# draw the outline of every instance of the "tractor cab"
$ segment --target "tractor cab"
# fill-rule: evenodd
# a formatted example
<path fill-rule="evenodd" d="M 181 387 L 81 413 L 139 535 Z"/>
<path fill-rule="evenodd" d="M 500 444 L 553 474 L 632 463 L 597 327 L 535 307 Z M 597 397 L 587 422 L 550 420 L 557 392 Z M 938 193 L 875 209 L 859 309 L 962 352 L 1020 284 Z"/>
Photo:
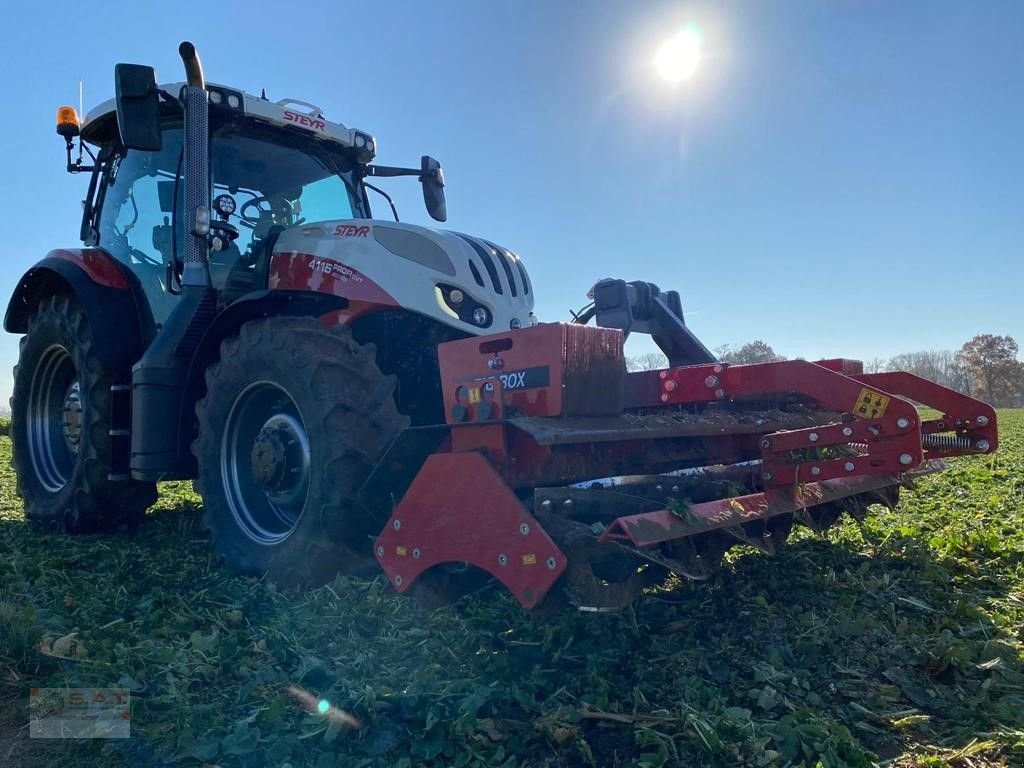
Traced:
<path fill-rule="evenodd" d="M 362 182 L 366 164 L 373 156 L 375 142 L 371 136 L 325 120 L 316 106 L 308 105 L 300 112 L 290 99 L 279 103 L 210 85 L 209 123 L 210 139 L 211 214 L 215 222 L 228 225 L 227 234 L 209 254 L 210 283 L 226 302 L 256 288 L 265 272 L 274 243 L 283 230 L 306 222 L 369 218 L 370 214 Z M 155 322 L 162 323 L 173 308 L 180 284 L 185 227 L 183 170 L 184 136 L 182 116 L 173 103 L 162 103 L 159 150 L 124 149 L 119 141 L 114 100 L 108 101 L 86 115 L 81 139 L 99 148 L 94 173 L 99 177 L 86 207 L 83 233 L 132 270 L 145 290 Z M 171 94 L 179 90 L 181 84 L 162 87 Z"/>

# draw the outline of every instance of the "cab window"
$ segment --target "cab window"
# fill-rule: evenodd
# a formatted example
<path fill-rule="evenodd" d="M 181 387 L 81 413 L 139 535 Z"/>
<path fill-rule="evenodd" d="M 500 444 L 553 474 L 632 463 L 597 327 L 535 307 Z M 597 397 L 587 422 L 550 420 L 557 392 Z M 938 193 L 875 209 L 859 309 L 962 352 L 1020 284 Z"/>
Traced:
<path fill-rule="evenodd" d="M 105 188 L 99 226 L 99 244 L 117 259 L 129 267 L 139 280 L 146 294 L 155 322 L 162 323 L 173 307 L 175 296 L 167 291 L 167 265 L 171 263 L 175 241 L 172 225 L 177 193 L 179 212 L 183 192 L 182 185 L 175 182 L 181 157 L 183 136 L 181 128 L 164 131 L 162 149 L 158 152 L 127 151 L 108 162 L 104 179 Z M 180 225 L 176 240 L 179 253 L 182 248 L 183 234 Z"/>

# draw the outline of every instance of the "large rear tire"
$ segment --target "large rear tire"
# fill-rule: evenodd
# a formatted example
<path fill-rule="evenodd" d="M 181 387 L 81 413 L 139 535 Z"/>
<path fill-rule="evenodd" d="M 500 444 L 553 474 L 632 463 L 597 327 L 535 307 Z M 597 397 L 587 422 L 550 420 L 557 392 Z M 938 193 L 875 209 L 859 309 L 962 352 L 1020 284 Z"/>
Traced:
<path fill-rule="evenodd" d="M 408 419 L 398 413 L 393 397 L 396 377 L 383 375 L 377 367 L 373 347 L 357 345 L 346 328 L 329 329 L 313 318 L 278 317 L 246 323 L 238 336 L 223 341 L 219 359 L 206 373 L 207 393 L 197 406 L 199 433 L 192 447 L 200 469 L 196 485 L 204 501 L 206 523 L 213 536 L 216 553 L 232 568 L 250 574 L 268 573 L 281 583 L 313 585 L 372 564 L 371 537 L 377 534 L 387 516 L 387 510 L 366 510 L 354 495 L 397 434 L 408 425 Z"/>
<path fill-rule="evenodd" d="M 14 385 L 11 403 L 12 463 L 28 520 L 46 529 L 80 533 L 112 530 L 120 526 L 137 524 L 156 499 L 156 484 L 125 480 L 110 481 L 111 455 L 111 388 L 119 373 L 106 368 L 94 352 L 96 343 L 82 308 L 72 297 L 56 296 L 44 299 L 28 322 L 28 330 L 21 340 L 19 362 L 14 371 Z"/>

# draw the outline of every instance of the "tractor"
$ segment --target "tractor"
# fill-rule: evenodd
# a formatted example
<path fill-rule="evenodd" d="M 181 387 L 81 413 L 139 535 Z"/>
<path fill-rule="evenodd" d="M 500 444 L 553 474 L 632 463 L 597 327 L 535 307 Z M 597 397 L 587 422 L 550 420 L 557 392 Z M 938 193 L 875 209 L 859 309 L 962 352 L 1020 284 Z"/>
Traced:
<path fill-rule="evenodd" d="M 865 374 L 859 362 L 843 358 L 730 366 L 719 361 L 687 327 L 679 294 L 642 281 L 601 279 L 571 322 L 539 322 L 533 313 L 534 285 L 519 255 L 483 237 L 401 223 L 388 194 L 369 179 L 415 175 L 431 218 L 446 221 L 445 181 L 439 162 L 427 155 L 413 168 L 378 165 L 374 136 L 326 118 L 320 106 L 291 98 L 277 101 L 206 81 L 194 45 L 180 44 L 186 82 L 158 85 L 153 68 L 126 63 L 115 66 L 115 97 L 80 118 L 70 106 L 58 109 L 57 132 L 65 141 L 68 173 L 89 175 L 78 248 L 54 249 L 21 278 L 5 312 L 5 330 L 22 335 L 12 399 L 13 463 L 27 518 L 40 528 L 75 534 L 138 526 L 163 480 L 194 480 L 218 557 L 233 569 L 301 585 L 380 567 L 396 590 L 404 592 L 425 575 L 489 574 L 529 610 L 552 595 L 581 611 L 619 610 L 672 573 L 689 580 L 706 580 L 730 546 L 747 543 L 769 554 L 782 546 L 795 522 L 824 531 L 845 512 L 858 516 L 872 502 L 895 503 L 900 486 L 917 476 L 942 469 L 945 457 L 989 453 L 997 448 L 996 414 L 987 404 L 904 372 Z M 649 334 L 669 362 L 663 370 L 627 373 L 623 349 L 629 334 Z M 370 191 L 388 203 L 394 220 L 372 218 Z M 924 418 L 917 405 L 931 406 L 939 414 Z"/>

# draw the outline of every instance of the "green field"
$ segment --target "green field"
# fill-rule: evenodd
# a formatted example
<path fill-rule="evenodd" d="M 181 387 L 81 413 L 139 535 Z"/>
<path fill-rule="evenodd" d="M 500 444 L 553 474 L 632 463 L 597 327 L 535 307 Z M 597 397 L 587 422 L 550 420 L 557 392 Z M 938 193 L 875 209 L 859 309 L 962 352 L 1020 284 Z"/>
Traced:
<path fill-rule="evenodd" d="M 138 532 L 76 538 L 33 532 L 24 521 L 8 464 L 10 440 L 0 441 L 0 765 L 147 766 L 151 765 L 292 766 L 783 766 L 1024 766 L 1024 410 L 1000 412 L 1002 446 L 997 456 L 958 460 L 950 471 L 921 481 L 892 513 L 877 507 L 861 525 L 847 520 L 822 539 L 798 528 L 785 552 L 773 558 L 735 548 L 720 575 L 709 585 L 664 591 L 620 615 L 531 616 L 500 591 L 490 589 L 434 612 L 393 594 L 385 582 L 341 579 L 307 594 L 282 593 L 266 582 L 235 576 L 213 561 L 209 541 L 199 525 L 199 501 L 183 483 L 169 486 Z M 46 741 L 27 738 L 29 687 L 132 688 L 132 734 L 130 740 Z M 298 686 L 359 717 L 361 728 L 348 729 L 299 707 L 288 686 Z"/>

